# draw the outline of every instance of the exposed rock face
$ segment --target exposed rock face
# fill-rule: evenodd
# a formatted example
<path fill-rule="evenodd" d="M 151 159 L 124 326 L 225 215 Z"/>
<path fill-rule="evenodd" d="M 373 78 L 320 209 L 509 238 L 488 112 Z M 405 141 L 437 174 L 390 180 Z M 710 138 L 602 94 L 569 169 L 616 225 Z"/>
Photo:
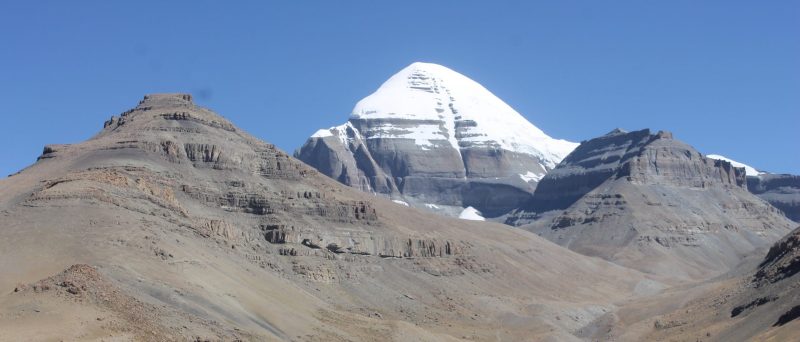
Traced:
<path fill-rule="evenodd" d="M 765 200 L 777 208 L 784 212 L 787 217 L 793 221 L 800 222 L 800 176 L 796 175 L 763 173 L 756 177 L 747 177 L 748 190 L 757 196 Z"/>
<path fill-rule="evenodd" d="M 107 121 L 101 132 L 86 142 L 70 145 L 48 145 L 38 162 L 10 178 L 0 180 L 0 290 L 0 339 L 29 340 L 31 330 L 46 339 L 193 340 L 287 340 L 310 341 L 347 340 L 451 340 L 468 336 L 473 340 L 523 340 L 534 336 L 566 340 L 628 296 L 647 278 L 641 273 L 566 250 L 527 232 L 497 224 L 452 219 L 417 210 L 344 186 L 265 142 L 253 138 L 222 117 L 191 102 L 191 97 L 183 94 L 148 95 L 137 107 Z M 36 284 L 40 279 L 54 291 L 26 291 L 20 284 Z M 560 321 L 554 317 L 566 312 L 581 312 L 580 320 Z M 36 310 L 48 313 L 52 319 L 43 325 Z"/>
<path fill-rule="evenodd" d="M 758 283 L 762 282 L 774 283 L 795 276 L 800 270 L 800 227 L 798 227 L 771 247 L 753 278 L 753 282 Z"/>
<path fill-rule="evenodd" d="M 433 257 L 453 255 L 461 251 L 459 243 L 449 241 L 381 233 L 371 230 L 340 232 L 320 229 L 303 218 L 333 223 L 380 225 L 376 211 L 370 202 L 341 200 L 299 182 L 308 175 L 308 170 L 272 145 L 257 141 L 247 141 L 247 147 L 197 134 L 165 135 L 157 134 L 152 138 L 123 129 L 135 121 L 154 120 L 160 127 L 145 124 L 143 130 L 184 132 L 185 128 L 173 129 L 177 120 L 190 122 L 189 127 L 208 127 L 226 132 L 237 132 L 232 124 L 212 113 L 194 106 L 189 95 L 157 95 L 147 95 L 136 108 L 106 122 L 104 129 L 98 136 L 138 136 L 134 138 L 114 141 L 109 149 L 123 151 L 145 151 L 156 155 L 173 164 L 186 164 L 198 169 L 241 170 L 272 179 L 291 181 L 297 184 L 275 188 L 237 180 L 218 181 L 202 186 L 181 183 L 173 176 L 160 175 L 141 167 L 95 167 L 84 171 L 74 172 L 48 182 L 27 200 L 28 205 L 38 205 L 41 201 L 66 200 L 73 198 L 98 200 L 137 210 L 138 206 L 133 206 L 124 199 L 136 198 L 154 203 L 171 215 L 188 216 L 187 212 L 176 199 L 175 191 L 209 208 L 222 208 L 227 212 L 253 214 L 253 229 L 237 229 L 223 220 L 214 218 L 193 220 L 187 224 L 203 235 L 220 237 L 228 239 L 257 240 L 261 234 L 271 243 L 287 244 L 300 250 L 302 255 L 320 254 L 326 251 L 388 257 Z M 42 156 L 52 156 L 69 146 L 47 145 Z M 338 246 L 320 251 L 320 246 Z"/>
<path fill-rule="evenodd" d="M 728 161 L 734 166 L 739 167 L 744 167 L 746 172 L 747 178 L 748 190 L 752 193 L 765 200 L 777 208 L 784 212 L 787 217 L 796 222 L 800 222 L 800 176 L 787 174 L 773 174 L 768 172 L 760 171 L 748 165 L 728 158 L 720 155 L 708 154 L 707 158 L 718 159 Z"/>
<path fill-rule="evenodd" d="M 636 184 L 667 184 L 686 187 L 703 188 L 717 184 L 744 187 L 744 173 L 733 169 L 730 164 L 706 158 L 689 146 L 674 140 L 670 132 L 660 132 L 653 134 L 647 129 L 628 133 L 617 129 L 607 135 L 584 142 L 569 155 L 558 168 L 554 169 L 540 181 L 534 197 L 527 207 L 537 212 L 566 209 L 578 200 L 611 178 L 617 179 L 622 178 Z"/>
<path fill-rule="evenodd" d="M 528 201 L 539 179 L 573 149 L 577 144 L 549 137 L 479 84 L 447 68 L 435 64 L 414 63 L 391 78 L 374 93 L 357 104 L 346 124 L 316 132 L 294 155 L 333 179 L 367 192 L 383 194 L 417 206 L 457 216 L 462 207 L 472 206 L 489 218 L 504 214 Z"/>
<path fill-rule="evenodd" d="M 524 228 L 535 232 L 557 243 L 584 254 L 598 256 L 648 272 L 666 274 L 682 274 L 688 278 L 718 274 L 735 266 L 743 255 L 780 238 L 793 226 L 778 210 L 747 192 L 744 169 L 732 167 L 730 162 L 706 158 L 690 146 L 674 139 L 668 131 L 651 134 L 648 129 L 629 133 L 616 130 L 604 136 L 584 142 L 541 180 L 532 200 L 524 209 L 509 217 L 508 222 L 517 225 L 535 221 Z"/>

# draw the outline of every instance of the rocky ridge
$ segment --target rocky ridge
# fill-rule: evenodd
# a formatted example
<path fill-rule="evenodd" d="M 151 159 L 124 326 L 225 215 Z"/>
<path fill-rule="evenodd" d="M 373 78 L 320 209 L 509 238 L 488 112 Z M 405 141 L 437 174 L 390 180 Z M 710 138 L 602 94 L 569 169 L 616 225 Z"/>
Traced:
<path fill-rule="evenodd" d="M 652 133 L 648 130 L 629 132 L 615 130 L 606 135 L 584 142 L 541 180 L 532 199 L 524 209 L 510 216 L 508 221 L 581 253 L 600 257 L 647 272 L 659 274 L 681 274 L 688 278 L 718 275 L 737 265 L 745 254 L 773 242 L 783 236 L 794 225 L 776 209 L 748 192 L 744 169 L 733 167 L 729 162 L 706 158 L 689 145 L 676 140 L 667 132 Z"/>
<path fill-rule="evenodd" d="M 763 199 L 782 211 L 788 218 L 796 222 L 800 222 L 800 176 L 788 174 L 777 174 L 758 170 L 750 166 L 730 159 L 720 155 L 707 155 L 708 158 L 730 161 L 733 166 L 745 168 L 747 179 L 747 187 L 750 192 Z"/>

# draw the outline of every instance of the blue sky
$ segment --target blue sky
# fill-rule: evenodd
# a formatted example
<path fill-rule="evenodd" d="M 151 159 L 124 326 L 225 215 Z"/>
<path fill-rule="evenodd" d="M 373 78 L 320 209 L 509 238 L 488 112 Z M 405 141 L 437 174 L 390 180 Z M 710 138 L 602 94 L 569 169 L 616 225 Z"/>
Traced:
<path fill-rule="evenodd" d="M 416 60 L 447 65 L 481 83 L 553 137 L 582 141 L 605 133 L 616 127 L 666 129 L 703 152 L 722 154 L 761 169 L 799 174 L 800 82 L 800 1 L 584 1 L 316 1 L 256 1 L 251 2 L 193 1 L 141 1 L 126 3 L 105 1 L 20 1 L 0 4 L 0 145 L 3 149 L 0 175 L 5 176 L 33 163 L 45 144 L 82 142 L 100 130 L 105 119 L 135 106 L 143 94 L 157 92 L 193 92 L 197 102 L 222 114 L 247 131 L 290 152 L 317 129 L 343 123 L 356 102 L 376 89 L 389 76 Z"/>

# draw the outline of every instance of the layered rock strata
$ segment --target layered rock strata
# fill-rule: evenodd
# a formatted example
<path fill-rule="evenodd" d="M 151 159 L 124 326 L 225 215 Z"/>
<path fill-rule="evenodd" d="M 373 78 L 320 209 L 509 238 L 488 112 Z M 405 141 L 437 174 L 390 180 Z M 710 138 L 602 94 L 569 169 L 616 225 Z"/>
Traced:
<path fill-rule="evenodd" d="M 584 142 L 541 180 L 532 199 L 525 208 L 508 217 L 508 223 L 519 225 L 559 244 L 584 254 L 602 257 L 646 272 L 666 274 L 682 274 L 689 278 L 723 273 L 738 263 L 743 256 L 780 238 L 794 225 L 777 209 L 748 192 L 744 169 L 733 167 L 729 162 L 707 158 L 690 146 L 674 139 L 669 132 L 652 133 L 648 130 L 629 132 L 614 130 L 607 135 Z"/>
<path fill-rule="evenodd" d="M 787 174 L 774 174 L 764 173 L 754 177 L 747 177 L 748 190 L 757 196 L 763 199 L 782 211 L 790 219 L 796 222 L 800 222 L 800 176 Z"/>
<path fill-rule="evenodd" d="M 518 207 L 529 199 L 538 181 L 575 147 L 574 143 L 549 137 L 502 101 L 477 83 L 443 66 L 425 63 L 414 63 L 393 76 L 376 91 L 356 105 L 347 123 L 317 132 L 295 153 L 296 157 L 342 183 L 372 193 L 378 193 L 423 208 L 457 217 L 463 207 L 474 207 L 488 217 L 496 217 Z"/>

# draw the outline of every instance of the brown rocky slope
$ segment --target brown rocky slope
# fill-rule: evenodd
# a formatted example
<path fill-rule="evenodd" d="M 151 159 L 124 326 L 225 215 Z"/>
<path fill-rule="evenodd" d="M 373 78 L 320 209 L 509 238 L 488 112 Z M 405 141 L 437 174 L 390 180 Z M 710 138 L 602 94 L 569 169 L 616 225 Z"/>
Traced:
<path fill-rule="evenodd" d="M 420 341 L 447 340 L 578 340 L 586 327 L 597 325 L 596 318 L 617 310 L 620 301 L 654 293 L 663 285 L 636 271 L 575 253 L 526 232 L 502 225 L 448 219 L 392 203 L 338 184 L 265 142 L 253 138 L 217 114 L 195 105 L 188 94 L 147 95 L 137 107 L 107 121 L 99 135 L 76 145 L 47 145 L 37 163 L 0 183 L 0 340 L 206 340 L 285 340 L 308 341 L 377 340 Z"/>
<path fill-rule="evenodd" d="M 800 339 L 800 261 L 800 226 L 791 233 L 773 245 L 757 267 L 746 275 L 719 282 L 712 290 L 672 312 L 656 318 L 653 324 L 655 329 L 648 339 L 663 340 L 740 341 L 751 340 L 795 341 Z"/>

